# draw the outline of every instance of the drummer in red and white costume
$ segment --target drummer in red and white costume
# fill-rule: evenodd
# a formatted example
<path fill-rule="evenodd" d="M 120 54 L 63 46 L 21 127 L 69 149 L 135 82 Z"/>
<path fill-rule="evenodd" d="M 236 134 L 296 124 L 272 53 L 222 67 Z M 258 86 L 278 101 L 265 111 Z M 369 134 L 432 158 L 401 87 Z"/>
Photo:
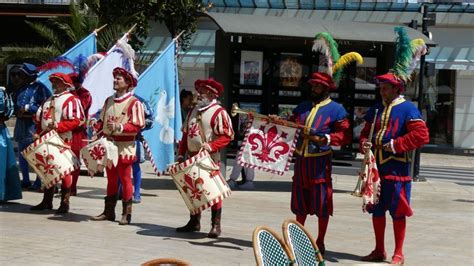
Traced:
<path fill-rule="evenodd" d="M 207 150 L 210 154 L 215 163 L 220 164 L 220 150 L 226 147 L 233 138 L 234 134 L 231 120 L 226 110 L 217 102 L 217 98 L 223 93 L 224 89 L 222 84 L 212 79 L 206 80 L 196 80 L 195 87 L 198 93 L 198 100 L 196 105 L 189 113 L 183 125 L 183 137 L 179 146 L 179 154 L 178 161 L 183 163 L 186 152 L 190 156 L 194 156 L 202 149 Z M 222 202 L 211 206 L 212 212 L 211 223 L 212 227 L 208 235 L 211 238 L 217 238 L 221 233 L 221 223 Z M 201 214 L 190 215 L 190 219 L 186 225 L 175 230 L 178 232 L 186 232 L 199 231 Z"/>
<path fill-rule="evenodd" d="M 103 135 L 112 140 L 118 148 L 119 158 L 117 166 L 106 167 L 107 177 L 107 195 L 105 198 L 105 208 L 103 213 L 98 216 L 92 218 L 92 220 L 115 220 L 115 208 L 119 188 L 118 181 L 119 176 L 123 188 L 122 193 L 122 200 L 123 210 L 120 225 L 130 224 L 132 209 L 132 196 L 133 192 L 132 181 L 132 165 L 136 158 L 136 146 L 135 137 L 145 125 L 144 109 L 142 103 L 135 97 L 131 91 L 137 84 L 136 78 L 129 72 L 122 68 L 118 67 L 113 70 L 115 94 L 111 96 L 106 100 L 99 119 L 101 120 L 94 122 L 96 130 L 103 130 Z"/>
<path fill-rule="evenodd" d="M 50 75 L 49 78 L 52 84 L 54 94 L 45 101 L 40 107 L 33 119 L 37 125 L 36 132 L 38 136 L 54 129 L 64 141 L 66 144 L 71 145 L 72 137 L 72 131 L 83 124 L 85 116 L 80 102 L 77 97 L 70 93 L 69 89 L 73 87 L 73 83 L 69 76 L 63 73 L 56 72 Z M 70 188 L 72 181 L 72 175 L 68 174 L 62 181 L 61 190 L 61 202 L 60 206 L 56 212 L 57 214 L 68 213 L 69 209 Z M 42 202 L 38 205 L 31 207 L 31 210 L 41 210 L 52 209 L 52 204 L 54 193 L 54 186 L 45 190 Z"/>

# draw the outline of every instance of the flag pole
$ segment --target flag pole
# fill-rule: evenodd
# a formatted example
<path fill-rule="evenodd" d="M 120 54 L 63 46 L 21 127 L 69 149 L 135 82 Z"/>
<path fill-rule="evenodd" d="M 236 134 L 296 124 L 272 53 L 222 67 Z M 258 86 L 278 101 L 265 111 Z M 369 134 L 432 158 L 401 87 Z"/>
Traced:
<path fill-rule="evenodd" d="M 173 37 L 173 41 L 175 41 L 179 38 L 180 38 L 183 33 L 184 35 L 185 30 L 181 31 L 174 39 Z"/>
<path fill-rule="evenodd" d="M 108 24 L 104 24 L 104 25 L 94 30 L 93 32 L 97 35 L 98 32 L 105 28 Z"/>
<path fill-rule="evenodd" d="M 136 22 L 127 32 L 126 34 L 127 36 L 136 28 L 137 24 Z"/>

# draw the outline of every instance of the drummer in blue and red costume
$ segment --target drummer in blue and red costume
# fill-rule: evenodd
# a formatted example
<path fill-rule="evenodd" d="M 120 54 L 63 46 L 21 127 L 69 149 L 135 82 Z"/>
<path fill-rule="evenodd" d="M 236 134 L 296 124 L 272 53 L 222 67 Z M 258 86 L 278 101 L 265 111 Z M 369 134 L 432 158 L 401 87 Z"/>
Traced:
<path fill-rule="evenodd" d="M 367 151 L 375 144 L 375 156 L 380 177 L 382 182 L 379 202 L 371 211 L 376 243 L 375 249 L 368 255 L 362 258 L 363 261 L 382 261 L 386 259 L 386 253 L 384 245 L 384 234 L 386 222 L 384 213 L 388 210 L 392 217 L 395 242 L 395 248 L 391 264 L 404 264 L 403 245 L 406 227 L 406 217 L 412 216 L 413 212 L 410 206 L 411 183 L 410 170 L 410 162 L 408 158 L 408 152 L 420 147 L 429 142 L 429 131 L 419 111 L 414 104 L 406 100 L 400 94 L 405 90 L 403 82 L 391 73 L 387 73 L 376 77 L 380 90 L 382 102 L 375 104 L 368 112 L 365 118 L 367 122 L 361 133 L 360 141 L 363 152 Z M 378 111 L 373 139 L 368 141 L 371 124 L 374 120 L 375 108 Z"/>
<path fill-rule="evenodd" d="M 336 85 L 331 76 L 325 73 L 315 72 L 308 81 L 311 85 L 310 100 L 302 103 L 294 109 L 292 119 L 298 123 L 306 126 L 297 142 L 295 167 L 292 186 L 291 205 L 291 210 L 296 216 L 298 222 L 304 225 L 308 215 L 316 215 L 318 219 L 318 230 L 317 245 L 323 254 L 325 250 L 324 240 L 329 221 L 329 216 L 333 214 L 332 183 L 331 173 L 332 169 L 332 153 L 331 146 L 341 146 L 350 142 L 351 138 L 350 126 L 346 111 L 343 106 L 330 99 L 329 92 L 336 90 Z"/>

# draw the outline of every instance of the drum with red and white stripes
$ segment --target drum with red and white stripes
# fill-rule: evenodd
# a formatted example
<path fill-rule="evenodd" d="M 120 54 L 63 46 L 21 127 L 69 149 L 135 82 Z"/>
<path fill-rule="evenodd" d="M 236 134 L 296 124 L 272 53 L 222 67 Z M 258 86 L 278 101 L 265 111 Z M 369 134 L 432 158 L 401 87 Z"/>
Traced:
<path fill-rule="evenodd" d="M 186 205 L 192 214 L 197 214 L 206 209 L 218 203 L 231 194 L 231 191 L 220 171 L 220 167 L 212 160 L 210 154 L 206 151 L 202 151 L 189 159 L 182 163 L 171 166 L 168 170 L 174 181 Z"/>
<path fill-rule="evenodd" d="M 32 144 L 22 151 L 22 154 L 29 164 L 41 179 L 43 187 L 49 188 L 53 186 L 75 170 L 79 169 L 80 165 L 79 161 L 72 151 L 69 145 L 67 145 L 55 130 L 51 130 L 32 143 Z"/>

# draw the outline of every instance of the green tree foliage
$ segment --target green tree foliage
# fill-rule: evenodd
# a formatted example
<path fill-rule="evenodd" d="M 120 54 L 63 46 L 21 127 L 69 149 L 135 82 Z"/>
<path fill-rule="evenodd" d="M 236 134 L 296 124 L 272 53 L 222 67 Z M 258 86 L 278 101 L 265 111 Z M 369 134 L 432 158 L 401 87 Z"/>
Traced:
<path fill-rule="evenodd" d="M 99 47 L 110 45 L 109 39 L 116 40 L 136 23 L 136 26 L 131 36 L 130 44 L 138 51 L 143 45 L 143 41 L 148 36 L 149 30 L 149 18 L 151 15 L 151 11 L 156 5 L 154 1 L 146 0 L 82 0 L 80 3 L 81 7 L 88 9 L 92 13 L 96 14 L 100 25 L 108 24 L 107 25 L 108 30 L 103 34 L 105 35 L 103 39 L 99 38 Z M 102 43 L 103 40 L 106 43 Z"/>
<path fill-rule="evenodd" d="M 197 29 L 197 20 L 199 13 L 204 12 L 212 6 L 210 5 L 203 5 L 201 0 L 160 0 L 162 1 L 157 1 L 154 16 L 160 22 L 165 24 L 172 38 L 174 38 L 183 32 L 179 39 L 182 49 L 187 50 L 189 47 L 191 38 L 193 33 L 195 33 Z"/>
<path fill-rule="evenodd" d="M 37 47 L 25 45 L 14 45 L 5 51 L 1 60 L 4 65 L 10 62 L 30 60 L 40 64 L 45 63 L 60 55 L 65 51 L 74 45 L 89 34 L 97 27 L 98 23 L 97 17 L 89 14 L 72 3 L 69 7 L 70 16 L 66 17 L 51 18 L 44 22 L 33 22 L 25 21 L 29 26 L 35 30 L 35 32 L 47 41 L 48 45 L 44 47 Z"/>

